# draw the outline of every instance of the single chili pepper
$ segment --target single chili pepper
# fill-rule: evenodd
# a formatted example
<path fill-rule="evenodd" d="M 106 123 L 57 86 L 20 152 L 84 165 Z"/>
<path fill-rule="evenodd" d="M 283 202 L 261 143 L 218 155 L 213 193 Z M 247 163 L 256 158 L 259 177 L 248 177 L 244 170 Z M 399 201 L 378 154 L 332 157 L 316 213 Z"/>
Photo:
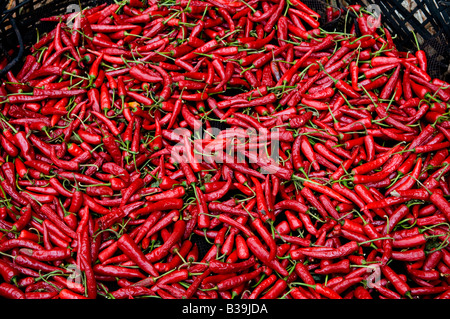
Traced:
<path fill-rule="evenodd" d="M 424 263 L 422 267 L 423 270 L 430 270 L 435 269 L 435 268 L 440 261 L 444 254 L 439 249 L 428 254 Z"/>
<path fill-rule="evenodd" d="M 322 259 L 332 259 L 337 258 L 344 257 L 354 252 L 358 249 L 358 245 L 356 241 L 349 241 L 349 242 L 337 248 L 324 250 L 323 251 L 319 250 L 315 251 L 313 250 L 309 251 L 304 248 L 300 248 L 296 251 L 301 254 L 312 257 Z M 292 252 L 294 255 L 291 256 L 294 256 L 295 251 Z"/>
<path fill-rule="evenodd" d="M 327 298 L 332 299 L 342 299 L 342 297 L 336 292 L 332 289 L 320 283 L 317 283 L 313 285 L 307 285 L 307 286 L 312 288 L 319 294 Z"/>
<path fill-rule="evenodd" d="M 397 251 L 393 250 L 391 255 L 392 259 L 396 260 L 412 262 L 425 259 L 425 254 L 423 250 L 423 249 L 418 248 L 416 249 L 411 249 L 404 251 Z"/>
<path fill-rule="evenodd" d="M 237 263 L 228 263 L 222 262 L 218 260 L 212 260 L 209 264 L 209 269 L 214 273 L 222 274 L 239 272 L 244 270 L 250 268 L 256 264 L 256 261 L 253 256 L 248 259 Z"/>
<path fill-rule="evenodd" d="M 396 226 L 398 222 L 408 214 L 409 210 L 409 209 L 405 204 L 401 204 L 390 216 L 389 221 L 389 225 L 386 225 L 386 227 L 384 231 L 385 234 L 387 234 Z"/>
<path fill-rule="evenodd" d="M 272 7 L 263 13 L 258 15 L 259 16 L 253 15 L 247 15 L 249 20 L 253 22 L 259 22 L 267 19 L 272 16 L 274 12 L 277 8 L 276 6 L 272 6 Z"/>
<path fill-rule="evenodd" d="M 7 139 L 4 135 L 0 134 L 0 142 L 2 146 L 2 147 L 9 156 L 15 157 L 19 154 L 19 150 L 18 149 L 14 144 L 14 143 Z"/>
<path fill-rule="evenodd" d="M 14 285 L 10 283 L 5 282 L 1 282 L 3 283 L 0 283 L 0 295 L 5 298 L 8 299 L 26 299 L 26 296 L 24 292 Z"/>
<path fill-rule="evenodd" d="M 68 271 L 63 268 L 57 267 L 56 267 L 40 261 L 34 258 L 19 254 L 15 257 L 15 262 L 20 265 L 26 267 L 40 271 L 49 272 L 65 273 Z"/>
<path fill-rule="evenodd" d="M 252 291 L 248 298 L 249 299 L 257 299 L 259 296 L 261 294 L 278 280 L 275 274 L 271 274 L 269 277 L 260 282 L 256 288 Z"/>
<path fill-rule="evenodd" d="M 158 201 L 167 198 L 179 198 L 184 196 L 185 192 L 185 188 L 181 186 L 178 186 L 174 188 L 160 193 L 148 196 L 146 196 L 146 200 L 149 201 Z"/>
<path fill-rule="evenodd" d="M 0 260 L 0 273 L 5 282 L 10 283 L 17 283 L 17 280 L 19 275 L 19 271 L 7 263 L 2 260 Z"/>
<path fill-rule="evenodd" d="M 263 239 L 265 243 L 269 246 L 269 253 L 268 260 L 272 260 L 276 255 L 277 250 L 276 249 L 277 245 L 274 239 L 270 233 L 265 227 L 262 222 L 262 220 L 258 218 L 257 218 L 253 220 L 252 219 L 251 226 L 255 228 L 258 233 Z"/>
<path fill-rule="evenodd" d="M 450 216 L 450 205 L 449 203 L 442 194 L 436 192 L 430 195 L 430 200 L 444 215 L 447 220 L 449 220 Z"/>
<path fill-rule="evenodd" d="M 144 182 L 143 179 L 139 178 L 137 178 L 131 183 L 130 184 L 127 188 L 122 191 L 122 198 L 120 203 L 120 207 L 122 207 L 126 205 L 130 199 L 133 194 L 134 194 L 144 186 Z"/>
<path fill-rule="evenodd" d="M 390 289 L 386 287 L 379 284 L 375 284 L 374 286 L 373 284 L 373 288 L 383 296 L 387 298 L 388 299 L 401 299 L 401 295 Z"/>
<path fill-rule="evenodd" d="M 249 249 L 254 255 L 266 265 L 270 268 L 274 270 L 283 276 L 288 276 L 289 274 L 285 268 L 275 259 L 268 260 L 268 251 L 266 250 L 257 236 L 249 236 L 246 241 Z"/>
<path fill-rule="evenodd" d="M 22 155 L 25 160 L 34 160 L 35 157 L 35 153 L 30 142 L 28 140 L 26 136 L 24 131 L 18 131 L 14 136 L 15 142 L 16 140 L 17 145 L 21 152 L 21 157 Z"/>
<path fill-rule="evenodd" d="M 363 72 L 365 77 L 368 79 L 374 78 L 379 76 L 394 68 L 398 67 L 398 64 L 389 64 L 385 65 L 374 67 L 368 70 Z"/>
<path fill-rule="evenodd" d="M 180 240 L 184 233 L 185 227 L 186 227 L 186 223 L 185 221 L 180 219 L 175 222 L 173 231 L 169 238 L 165 241 L 163 245 L 160 246 L 146 255 L 147 260 L 151 261 L 150 262 L 159 260 L 163 258 L 167 255 L 174 244 Z"/>
<path fill-rule="evenodd" d="M 62 260 L 66 259 L 71 256 L 71 252 L 68 248 L 64 248 L 56 247 L 51 249 L 43 250 L 37 250 L 33 251 L 28 249 L 21 249 L 20 252 L 27 256 L 28 256 L 40 261 L 55 261 Z"/>
<path fill-rule="evenodd" d="M 50 154 L 50 158 L 55 165 L 64 170 L 71 171 L 78 171 L 80 163 L 76 161 L 67 161 L 57 158 L 55 149 L 53 148 L 51 148 Z"/>
<path fill-rule="evenodd" d="M 313 150 L 313 148 L 310 143 L 308 139 L 305 135 L 301 135 L 301 149 L 304 155 L 310 162 L 312 166 L 315 170 L 320 170 L 320 167 L 318 163 L 316 158 L 316 154 Z"/>
<path fill-rule="evenodd" d="M 75 231 L 74 231 L 64 223 L 64 222 L 54 211 L 49 204 L 45 204 L 41 206 L 40 211 L 41 213 L 47 217 L 50 221 L 56 225 L 58 229 L 59 229 L 65 234 L 71 238 L 77 238 Z"/>
<path fill-rule="evenodd" d="M 361 282 L 361 281 L 365 279 L 362 277 L 355 277 L 351 278 L 345 279 L 340 282 L 336 284 L 331 287 L 336 293 L 340 294 L 347 290 L 349 288 Z"/>
<path fill-rule="evenodd" d="M 445 293 L 449 290 L 444 286 L 438 286 L 436 287 L 411 287 L 411 296 L 417 296 L 434 295 L 438 294 Z"/>
<path fill-rule="evenodd" d="M 15 232 L 19 232 L 27 226 L 32 217 L 32 211 L 31 206 L 29 203 L 28 205 L 21 209 L 20 213 L 21 217 L 16 220 L 12 226 L 11 230 Z"/>
<path fill-rule="evenodd" d="M 367 289 L 362 286 L 357 286 L 354 291 L 355 298 L 360 299 L 373 299 L 372 295 L 370 293 Z"/>
<path fill-rule="evenodd" d="M 217 202 L 211 202 L 208 204 L 208 208 L 210 212 L 217 212 L 224 213 L 228 215 L 233 215 L 246 217 L 246 216 L 250 215 L 255 218 L 260 217 L 257 214 L 252 212 L 248 212 L 244 209 L 239 208 L 230 206 Z"/>
<path fill-rule="evenodd" d="M 274 284 L 260 299 L 276 299 L 284 292 L 288 285 L 285 279 L 278 279 Z"/>
<path fill-rule="evenodd" d="M 100 63 L 103 61 L 104 53 L 100 53 L 95 59 L 91 66 L 90 65 L 88 76 L 90 81 L 93 82 L 97 77 L 100 67 Z"/>
<path fill-rule="evenodd" d="M 132 260 L 142 269 L 149 274 L 153 276 L 158 276 L 158 273 L 154 267 L 148 260 L 140 249 L 131 238 L 128 234 L 124 234 L 117 240 L 118 248 L 120 249 Z"/>
<path fill-rule="evenodd" d="M 216 287 L 220 291 L 226 291 L 238 286 L 255 278 L 263 271 L 262 267 L 259 268 L 251 272 L 243 274 L 230 278 L 224 280 L 218 283 Z"/>
<path fill-rule="evenodd" d="M 137 269 L 122 267 L 123 266 L 95 264 L 93 268 L 95 273 L 99 275 L 114 276 L 122 278 L 126 278 L 131 279 L 135 278 L 137 279 L 141 279 L 145 278 L 144 274 Z"/>
<path fill-rule="evenodd" d="M 174 269 L 181 264 L 183 260 L 187 255 L 190 251 L 193 245 L 191 241 L 189 240 L 184 240 L 180 248 L 176 251 L 177 255 L 169 262 L 166 264 L 164 270 L 167 271 Z M 166 282 L 167 278 L 163 281 Z"/>
<path fill-rule="evenodd" d="M 7 240 L 0 243 L 0 252 L 6 252 L 12 249 L 20 247 L 33 249 L 34 250 L 39 250 L 43 249 L 43 247 L 34 241 L 30 239 L 22 238 L 12 238 Z"/>
<path fill-rule="evenodd" d="M 309 202 L 318 212 L 323 218 L 327 218 L 328 214 L 327 211 L 312 191 L 312 189 L 311 189 L 306 186 L 299 192 L 303 195 L 303 196 L 307 202 Z"/>
<path fill-rule="evenodd" d="M 74 292 L 71 290 L 67 288 L 63 288 L 65 289 L 60 290 L 58 294 L 58 297 L 61 299 L 88 299 L 87 297 L 81 294 Z"/>
<path fill-rule="evenodd" d="M 5 179 L 0 176 L 0 185 L 4 192 L 10 196 L 14 200 L 25 207 L 28 203 L 28 201 L 17 191 L 15 187 L 11 185 L 9 181 Z"/>
<path fill-rule="evenodd" d="M 153 296 L 155 293 L 150 289 L 146 287 L 137 286 L 134 286 L 130 287 L 122 287 L 112 292 L 111 291 L 112 296 L 116 299 L 122 299 L 135 297 L 142 296 Z"/>
<path fill-rule="evenodd" d="M 410 291 L 411 289 L 408 284 L 403 281 L 389 266 L 385 265 L 380 267 L 382 272 L 393 285 L 395 288 L 401 295 L 406 296 L 410 296 L 411 292 Z"/>

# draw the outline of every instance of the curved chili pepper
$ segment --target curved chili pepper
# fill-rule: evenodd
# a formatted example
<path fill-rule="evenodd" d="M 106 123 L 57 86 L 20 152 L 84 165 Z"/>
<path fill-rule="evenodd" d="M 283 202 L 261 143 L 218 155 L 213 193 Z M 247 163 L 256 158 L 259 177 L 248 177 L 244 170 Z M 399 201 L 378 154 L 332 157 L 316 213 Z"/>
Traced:
<path fill-rule="evenodd" d="M 26 295 L 24 292 L 14 285 L 10 283 L 6 282 L 2 282 L 1 284 L 0 282 L 0 295 L 7 299 L 26 299 Z"/>
<path fill-rule="evenodd" d="M 124 234 L 117 240 L 118 248 L 120 249 L 132 260 L 142 269 L 149 274 L 153 276 L 158 276 L 158 273 L 154 267 L 145 256 L 144 254 L 131 238 L 128 234 Z"/>
<path fill-rule="evenodd" d="M 19 275 L 19 271 L 4 261 L 2 260 L 0 260 L 0 273 L 2 277 L 6 283 L 16 283 Z"/>

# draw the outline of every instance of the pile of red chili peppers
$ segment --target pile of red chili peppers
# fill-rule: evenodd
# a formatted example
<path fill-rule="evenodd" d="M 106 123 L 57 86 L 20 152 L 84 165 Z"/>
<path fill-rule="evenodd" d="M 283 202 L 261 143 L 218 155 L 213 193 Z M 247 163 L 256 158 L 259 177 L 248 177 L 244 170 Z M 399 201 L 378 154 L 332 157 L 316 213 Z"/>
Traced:
<path fill-rule="evenodd" d="M 428 76 L 426 54 L 421 50 L 406 52 L 398 50 L 389 31 L 359 5 L 318 13 L 298 0 L 231 1 L 217 0 L 136 1 L 126 0 L 61 16 L 41 19 L 56 26 L 37 40 L 18 71 L 9 71 L 0 86 L 0 148 L 0 295 L 4 298 L 49 299 L 144 298 L 184 299 L 449 299 L 450 251 L 448 245 L 450 214 L 450 121 L 448 114 L 450 84 Z M 348 30 L 325 31 L 320 23 L 351 12 L 358 17 Z M 275 159 L 256 153 L 261 137 L 248 132 L 271 132 L 264 146 L 278 145 Z M 202 253 L 195 238 L 205 238 L 210 249 Z M 244 161 L 233 158 L 239 152 Z"/>

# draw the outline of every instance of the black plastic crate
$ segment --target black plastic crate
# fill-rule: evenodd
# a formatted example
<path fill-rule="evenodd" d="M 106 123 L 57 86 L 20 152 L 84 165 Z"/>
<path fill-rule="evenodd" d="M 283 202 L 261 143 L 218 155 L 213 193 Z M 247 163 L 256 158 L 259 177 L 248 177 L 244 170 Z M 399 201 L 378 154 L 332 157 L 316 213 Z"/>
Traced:
<path fill-rule="evenodd" d="M 2 0 L 0 3 L 0 59 L 7 57 L 9 63 L 4 69 L 0 70 L 0 78 L 9 70 L 13 69 L 19 65 L 30 46 L 37 41 L 39 35 L 49 31 L 55 27 L 55 23 L 40 21 L 40 18 L 69 13 L 73 5 L 80 5 L 84 8 L 97 5 L 108 1 L 92 0 L 83 1 L 73 0 L 60 0 L 56 1 L 48 0 L 18 0 L 12 1 Z"/>
<path fill-rule="evenodd" d="M 342 13 L 339 9 L 338 3 L 334 1 L 310 0 L 303 0 L 302 2 L 315 11 L 320 15 L 319 21 L 322 29 L 330 31 L 334 29 L 339 28 L 340 22 L 341 24 Z M 332 7 L 334 11 L 339 11 L 338 16 L 333 18 L 331 21 L 327 21 L 326 14 L 328 7 Z"/>
<path fill-rule="evenodd" d="M 428 72 L 432 78 L 448 79 L 449 75 L 450 55 L 450 1 L 430 0 L 411 1 L 401 0 L 391 0 L 387 1 L 377 0 L 357 0 L 355 2 L 371 9 L 380 10 L 374 14 L 381 14 L 382 22 L 395 38 L 395 42 L 398 48 L 404 51 L 411 51 L 413 52 L 417 50 L 416 40 L 411 30 L 413 30 L 417 38 L 420 48 L 427 53 L 428 61 Z"/>

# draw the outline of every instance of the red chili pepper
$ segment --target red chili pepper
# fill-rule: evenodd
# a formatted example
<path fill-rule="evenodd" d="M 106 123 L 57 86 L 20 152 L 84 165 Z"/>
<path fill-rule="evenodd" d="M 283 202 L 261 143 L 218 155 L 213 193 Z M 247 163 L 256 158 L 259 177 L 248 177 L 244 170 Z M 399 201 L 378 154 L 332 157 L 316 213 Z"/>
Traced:
<path fill-rule="evenodd" d="M 149 274 L 153 276 L 158 276 L 158 273 L 154 267 L 145 256 L 144 254 L 131 238 L 128 234 L 124 234 L 117 240 L 118 248 L 120 249 L 132 260 L 142 269 Z"/>
<path fill-rule="evenodd" d="M 315 250 L 308 250 L 304 248 L 298 248 L 297 252 L 304 255 L 320 259 L 332 259 L 337 258 L 344 257 L 354 252 L 358 249 L 358 245 L 356 241 L 349 241 L 349 242 L 337 248 L 322 250 L 319 249 Z M 291 252 L 294 253 L 295 251 Z M 292 255 L 293 256 L 296 254 Z"/>
<path fill-rule="evenodd" d="M 6 283 L 16 283 L 19 275 L 19 271 L 4 261 L 2 260 L 0 260 L 0 273 L 2 277 Z"/>
<path fill-rule="evenodd" d="M 381 266 L 381 270 L 382 272 L 392 284 L 399 293 L 404 296 L 410 296 L 410 289 L 409 285 L 402 280 L 389 266 L 385 265 L 386 266 Z"/>
<path fill-rule="evenodd" d="M 11 230 L 15 232 L 19 232 L 27 226 L 32 217 L 32 212 L 31 205 L 29 204 L 23 208 L 20 212 L 20 219 L 19 217 L 12 226 Z"/>
<path fill-rule="evenodd" d="M 447 220 L 449 220 L 450 218 L 450 204 L 445 198 L 442 194 L 436 192 L 430 195 L 430 200 L 444 215 Z"/>
<path fill-rule="evenodd" d="M 35 250 L 39 250 L 43 249 L 43 247 L 34 241 L 30 239 L 22 238 L 13 238 L 2 242 L 0 245 L 0 251 L 2 252 L 6 252 L 12 249 L 20 247 L 29 248 Z"/>
<path fill-rule="evenodd" d="M 0 134 L 0 142 L 3 148 L 7 154 L 13 157 L 17 157 L 18 154 L 19 156 L 19 151 L 15 145 L 14 144 L 14 143 L 9 140 L 3 135 Z"/>
<path fill-rule="evenodd" d="M 25 206 L 28 205 L 28 201 L 16 190 L 15 186 L 11 185 L 11 184 L 8 180 L 4 179 L 0 176 L 0 185 L 3 191 L 10 196 L 15 201 L 21 205 Z"/>
<path fill-rule="evenodd" d="M 14 285 L 10 283 L 4 282 L 3 281 L 0 285 L 0 295 L 5 298 L 8 299 L 26 299 L 26 296 L 24 292 Z"/>

